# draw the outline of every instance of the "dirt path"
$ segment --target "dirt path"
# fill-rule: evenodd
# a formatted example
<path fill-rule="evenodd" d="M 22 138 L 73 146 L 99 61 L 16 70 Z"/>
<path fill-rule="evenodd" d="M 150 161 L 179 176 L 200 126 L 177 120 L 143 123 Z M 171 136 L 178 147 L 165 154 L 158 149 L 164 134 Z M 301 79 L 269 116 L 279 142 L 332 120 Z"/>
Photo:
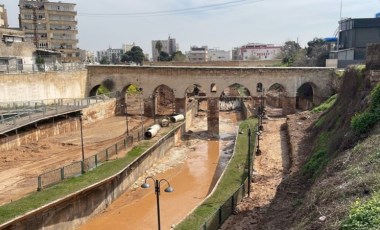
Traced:
<path fill-rule="evenodd" d="M 238 205 L 237 210 L 238 215 L 234 215 L 229 218 L 221 228 L 225 230 L 234 229 L 238 230 L 255 229 L 258 223 L 258 216 L 265 211 L 266 208 L 275 197 L 278 186 L 286 175 L 289 167 L 289 157 L 286 132 L 280 128 L 285 124 L 287 118 L 279 118 L 275 119 L 268 119 L 264 124 L 264 131 L 260 138 L 260 148 L 262 152 L 261 156 L 256 156 L 254 164 L 254 170 L 251 187 L 252 186 L 251 194 L 249 198 L 245 198 L 243 202 Z"/>
<path fill-rule="evenodd" d="M 37 187 L 37 178 L 40 174 L 69 164 L 75 161 L 81 160 L 81 149 L 80 130 L 47 138 L 37 142 L 22 146 L 10 151 L 0 152 L 0 205 L 7 203 L 20 198 L 32 192 L 36 191 Z M 83 130 L 85 153 L 85 157 L 91 156 L 102 150 L 106 149 L 116 142 L 125 138 L 126 127 L 124 116 L 118 116 L 109 118 L 84 127 Z M 129 120 L 130 129 L 140 125 L 140 117 L 132 118 L 132 116 Z"/>

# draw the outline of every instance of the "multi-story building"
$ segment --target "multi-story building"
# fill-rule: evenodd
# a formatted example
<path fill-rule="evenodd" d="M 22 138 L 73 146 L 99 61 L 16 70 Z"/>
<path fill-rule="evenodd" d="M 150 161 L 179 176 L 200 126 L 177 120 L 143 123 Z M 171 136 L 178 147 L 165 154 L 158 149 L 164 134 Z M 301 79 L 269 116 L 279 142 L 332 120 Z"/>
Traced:
<path fill-rule="evenodd" d="M 7 12 L 5 8 L 5 6 L 0 4 L 0 27 L 4 27 L 7 28 L 8 26 Z"/>
<path fill-rule="evenodd" d="M 97 51 L 97 61 L 100 62 L 105 59 L 107 62 L 115 64 L 120 63 L 121 57 L 124 54 L 123 49 L 116 49 L 108 48 L 107 50 Z"/>
<path fill-rule="evenodd" d="M 25 31 L 25 39 L 34 43 L 37 49 L 46 49 L 60 51 L 63 55 L 63 61 L 69 62 L 74 61 L 79 61 L 79 50 L 77 47 L 78 42 L 77 35 L 78 34 L 76 17 L 77 13 L 75 9 L 76 4 L 72 3 L 54 2 L 50 2 L 47 0 L 20 0 L 19 3 L 20 12 L 19 17 L 20 28 Z"/>
<path fill-rule="evenodd" d="M 125 53 L 131 50 L 135 45 L 134 41 L 132 44 L 130 44 L 126 43 L 122 45 L 123 53 Z"/>
<path fill-rule="evenodd" d="M 230 51 L 226 51 L 217 49 L 209 49 L 208 52 L 209 61 L 227 61 L 231 60 L 231 53 Z"/>
<path fill-rule="evenodd" d="M 282 46 L 276 46 L 272 44 L 251 43 L 248 44 L 241 47 L 240 48 L 239 59 L 242 60 L 273 60 L 277 58 L 281 51 Z"/>
<path fill-rule="evenodd" d="M 156 48 L 156 44 L 160 41 L 162 45 L 161 52 L 165 52 L 171 55 L 177 51 L 178 49 L 178 44 L 176 43 L 176 39 L 172 38 L 169 36 L 168 40 L 153 40 L 152 43 L 152 55 L 153 61 L 157 61 L 159 56 L 159 52 Z"/>
<path fill-rule="evenodd" d="M 188 51 L 186 55 L 187 55 L 188 60 L 192 62 L 205 62 L 209 60 L 208 52 L 208 48 L 209 47 L 205 46 L 200 47 L 194 46 L 192 47 L 191 47 L 190 51 Z"/>

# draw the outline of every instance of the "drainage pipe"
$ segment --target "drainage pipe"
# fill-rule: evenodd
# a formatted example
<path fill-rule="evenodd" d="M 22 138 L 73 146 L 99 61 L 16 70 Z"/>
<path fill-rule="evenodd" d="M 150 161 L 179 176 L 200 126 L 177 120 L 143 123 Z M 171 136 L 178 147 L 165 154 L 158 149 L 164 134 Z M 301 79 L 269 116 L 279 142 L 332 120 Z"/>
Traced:
<path fill-rule="evenodd" d="M 161 126 L 157 124 L 154 125 L 148 128 L 144 135 L 146 137 L 144 138 L 150 139 L 154 137 L 158 132 L 161 128 Z"/>
<path fill-rule="evenodd" d="M 185 119 L 184 115 L 180 114 L 176 115 L 170 117 L 171 122 L 175 123 L 176 122 L 183 121 Z"/>

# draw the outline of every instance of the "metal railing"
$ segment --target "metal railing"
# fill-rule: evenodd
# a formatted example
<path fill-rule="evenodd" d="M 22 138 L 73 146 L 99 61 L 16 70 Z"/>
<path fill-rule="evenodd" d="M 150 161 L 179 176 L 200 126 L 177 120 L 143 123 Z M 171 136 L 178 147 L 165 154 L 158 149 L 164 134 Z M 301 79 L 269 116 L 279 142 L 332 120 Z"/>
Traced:
<path fill-rule="evenodd" d="M 89 106 L 97 103 L 106 101 L 120 96 L 120 92 L 112 92 L 112 93 L 95 96 L 86 98 L 79 98 L 54 99 L 37 101 L 5 102 L 0 102 L 0 133 L 4 133 L 19 127 L 21 127 L 35 121 L 42 119 L 46 117 L 52 117 L 59 114 L 63 114 L 80 110 Z"/>
<path fill-rule="evenodd" d="M 19 73 L 38 72 L 61 71 L 69 71 L 84 70 L 86 67 L 86 65 L 82 63 L 52 63 L 50 64 L 24 64 L 4 65 L 0 65 L 0 73 Z"/>
<path fill-rule="evenodd" d="M 119 141 L 106 149 L 97 153 L 96 154 L 84 159 L 84 162 L 80 161 L 77 161 L 69 165 L 64 166 L 60 168 L 44 173 L 38 176 L 37 192 L 43 189 L 58 183 L 66 179 L 80 175 L 84 172 L 86 172 L 94 169 L 106 162 L 110 160 L 113 156 L 117 155 L 120 151 L 125 150 L 136 142 L 141 141 L 143 138 L 144 134 L 140 128 L 136 128 L 136 130 L 132 131 L 132 135 L 128 136 L 124 139 Z M 153 123 L 145 124 L 145 125 L 149 126 Z"/>

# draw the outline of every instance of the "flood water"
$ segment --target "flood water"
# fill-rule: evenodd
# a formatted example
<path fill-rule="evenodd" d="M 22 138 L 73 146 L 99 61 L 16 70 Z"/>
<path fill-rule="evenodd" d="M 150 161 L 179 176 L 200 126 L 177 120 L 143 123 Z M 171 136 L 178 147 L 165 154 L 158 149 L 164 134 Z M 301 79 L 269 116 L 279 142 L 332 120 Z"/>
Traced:
<path fill-rule="evenodd" d="M 147 176 L 152 176 L 159 180 L 166 179 L 174 189 L 174 192 L 169 193 L 163 192 L 168 185 L 164 182 L 161 183 L 160 203 L 161 229 L 170 229 L 172 225 L 178 223 L 198 205 L 202 202 L 212 190 L 224 167 L 231 156 L 236 133 L 236 113 L 227 114 L 221 113 L 220 129 L 221 137 L 220 141 L 208 140 L 204 130 L 207 126 L 206 121 L 207 117 L 198 117 L 194 123 L 197 126 L 194 126 L 188 140 L 183 142 L 178 146 L 171 149 L 167 157 L 153 166 L 150 170 L 137 181 L 135 187 L 121 196 L 102 213 L 98 215 L 80 228 L 81 230 L 120 229 L 146 230 L 151 229 L 157 229 L 157 211 L 156 198 L 153 181 L 148 179 L 151 188 L 143 189 L 139 187 Z"/>

